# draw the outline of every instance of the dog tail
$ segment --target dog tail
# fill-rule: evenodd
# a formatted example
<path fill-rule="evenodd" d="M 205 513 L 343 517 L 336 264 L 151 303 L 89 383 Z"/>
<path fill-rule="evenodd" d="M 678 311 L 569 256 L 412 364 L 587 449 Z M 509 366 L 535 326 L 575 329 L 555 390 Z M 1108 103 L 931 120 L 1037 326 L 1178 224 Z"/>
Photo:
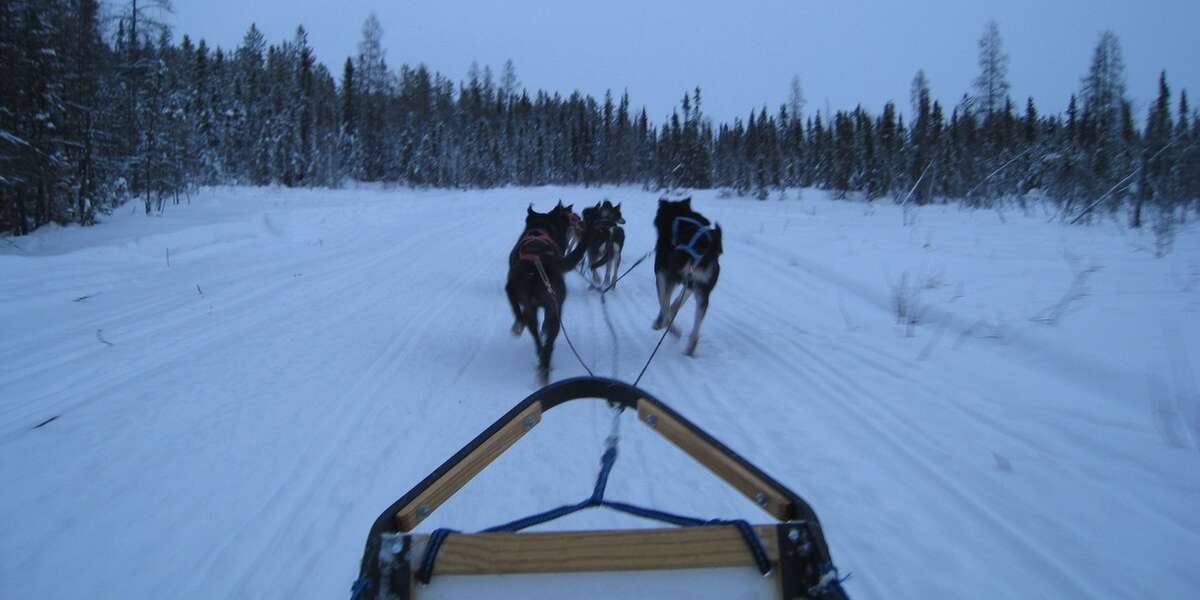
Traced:
<path fill-rule="evenodd" d="M 582 237 L 575 246 L 568 254 L 557 259 L 557 267 L 559 271 L 564 273 L 573 269 L 579 263 L 590 244 L 591 239 L 593 235 L 591 228 L 585 228 L 583 232 Z"/>

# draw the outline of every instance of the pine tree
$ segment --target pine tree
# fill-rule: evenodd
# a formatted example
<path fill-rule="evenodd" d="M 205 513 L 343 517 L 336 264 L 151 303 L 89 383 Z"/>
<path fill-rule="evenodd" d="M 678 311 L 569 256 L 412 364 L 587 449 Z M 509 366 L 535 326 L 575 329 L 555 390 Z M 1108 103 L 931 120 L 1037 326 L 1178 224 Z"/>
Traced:
<path fill-rule="evenodd" d="M 935 156 L 932 140 L 930 91 L 923 70 L 919 70 L 913 81 L 912 89 L 915 96 L 915 105 L 914 122 L 910 136 L 911 158 L 908 167 L 908 185 L 916 185 L 931 166 Z M 915 188 L 912 199 L 921 205 L 929 200 L 928 185 L 920 185 Z"/>
<path fill-rule="evenodd" d="M 794 75 L 790 83 L 788 107 L 790 115 L 792 119 L 799 120 L 803 118 L 803 113 L 807 103 L 803 92 L 803 88 L 800 79 L 798 75 Z"/>
<path fill-rule="evenodd" d="M 1113 186 L 1132 169 L 1126 160 L 1122 160 L 1125 150 L 1121 139 L 1122 129 L 1121 124 L 1123 107 L 1127 102 L 1124 75 L 1124 65 L 1120 43 L 1114 33 L 1107 31 L 1102 34 L 1094 52 L 1087 76 L 1083 80 L 1082 98 L 1083 102 L 1082 130 L 1084 147 L 1089 157 L 1088 195 L 1098 195 Z M 1122 200 L 1121 194 L 1113 194 L 1109 205 L 1115 208 Z"/>
<path fill-rule="evenodd" d="M 910 90 L 910 108 L 911 106 L 910 119 L 915 120 L 921 109 L 920 106 L 923 98 L 928 98 L 930 86 L 928 79 L 923 69 L 918 69 L 911 83 Z"/>
<path fill-rule="evenodd" d="M 847 198 L 847 192 L 852 189 L 852 178 L 857 168 L 855 153 L 855 135 L 853 121 L 847 114 L 839 111 L 835 116 L 833 162 L 830 185 L 838 198 Z"/>
<path fill-rule="evenodd" d="M 1170 93 L 1165 71 L 1160 74 L 1158 97 L 1150 109 L 1148 116 L 1139 175 L 1138 192 L 1134 201 L 1129 226 L 1137 228 L 1143 225 L 1143 208 L 1145 203 L 1150 202 L 1158 205 L 1161 210 L 1166 210 L 1174 199 L 1171 165 L 1175 162 L 1169 152 L 1172 143 L 1173 127 L 1171 120 Z"/>
<path fill-rule="evenodd" d="M 997 23 L 993 20 L 987 23 L 984 34 L 978 42 L 979 52 L 978 61 L 980 72 L 974 82 L 976 91 L 975 106 L 986 115 L 1001 110 L 1008 98 L 1009 84 L 1007 80 L 1008 56 L 1003 52 L 1002 43 Z"/>
<path fill-rule="evenodd" d="M 384 104 L 387 91 L 387 70 L 382 43 L 382 27 L 376 15 L 372 12 L 364 22 L 356 67 L 360 95 L 359 122 L 354 129 L 360 136 L 361 162 L 355 169 L 355 174 L 367 181 L 378 181 L 383 178 L 386 166 L 384 128 Z"/>
<path fill-rule="evenodd" d="M 515 96 L 520 85 L 512 59 L 511 58 L 506 60 L 503 68 L 500 85 L 500 96 L 506 102 L 511 101 Z"/>

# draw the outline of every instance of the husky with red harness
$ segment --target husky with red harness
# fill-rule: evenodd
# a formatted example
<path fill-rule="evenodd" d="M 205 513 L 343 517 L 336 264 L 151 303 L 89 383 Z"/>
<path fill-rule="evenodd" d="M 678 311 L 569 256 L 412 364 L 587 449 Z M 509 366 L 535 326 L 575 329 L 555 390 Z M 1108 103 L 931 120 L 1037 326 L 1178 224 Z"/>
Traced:
<path fill-rule="evenodd" d="M 523 232 L 511 252 L 509 262 L 510 266 L 505 289 L 514 315 L 513 335 L 518 336 L 527 328 L 533 339 L 538 358 L 538 380 L 543 385 L 548 382 L 553 347 L 561 326 L 561 308 L 566 296 L 564 274 L 574 268 L 587 248 L 588 231 L 583 232 L 584 238 L 570 253 L 564 253 L 570 222 L 571 206 L 564 206 L 560 203 L 548 213 L 539 213 L 528 207 Z M 538 320 L 538 308 L 543 314 L 540 330 Z"/>

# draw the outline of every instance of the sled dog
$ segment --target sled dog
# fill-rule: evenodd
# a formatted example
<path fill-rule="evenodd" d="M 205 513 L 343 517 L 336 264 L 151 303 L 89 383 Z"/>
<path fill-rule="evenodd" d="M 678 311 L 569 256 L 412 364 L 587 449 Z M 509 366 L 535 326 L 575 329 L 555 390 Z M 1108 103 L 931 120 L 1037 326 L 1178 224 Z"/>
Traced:
<path fill-rule="evenodd" d="M 539 213 L 528 207 L 523 230 L 509 257 L 509 268 L 505 290 L 514 315 L 512 334 L 517 337 L 527 328 L 533 339 L 538 360 L 537 373 L 539 382 L 544 385 L 548 382 L 553 347 L 561 326 L 561 310 L 566 297 L 564 273 L 570 271 L 580 260 L 587 246 L 586 235 L 571 253 L 565 253 L 571 208 L 560 203 L 548 213 Z M 538 309 L 542 310 L 542 322 L 539 330 Z"/>
<path fill-rule="evenodd" d="M 667 326 L 675 336 L 680 334 L 673 322 L 682 305 L 694 294 L 696 298 L 695 318 L 685 352 L 689 356 L 693 356 L 699 339 L 700 328 L 708 307 L 711 293 L 717 283 L 720 272 L 719 257 L 722 252 L 722 229 L 691 208 L 691 197 L 676 201 L 661 198 L 654 221 L 657 237 L 655 256 L 655 274 L 660 310 L 652 326 L 656 330 Z M 682 290 L 678 298 L 671 302 L 671 297 L 675 288 L 681 285 Z"/>
<path fill-rule="evenodd" d="M 595 289 L 606 290 L 615 285 L 619 272 L 622 251 L 625 240 L 625 233 L 621 225 L 625 223 L 621 211 L 620 203 L 614 205 L 607 199 L 592 207 L 583 209 L 583 229 L 589 232 L 591 236 L 587 249 L 588 265 L 591 271 L 591 287 Z M 602 281 L 598 273 L 598 269 L 603 266 L 607 267 Z"/>

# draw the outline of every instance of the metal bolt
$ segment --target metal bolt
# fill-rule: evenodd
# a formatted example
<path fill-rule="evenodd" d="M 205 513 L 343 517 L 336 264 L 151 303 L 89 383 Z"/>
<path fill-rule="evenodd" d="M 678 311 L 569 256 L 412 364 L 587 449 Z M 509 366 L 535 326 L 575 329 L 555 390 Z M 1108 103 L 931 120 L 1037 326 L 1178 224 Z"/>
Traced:
<path fill-rule="evenodd" d="M 401 554 L 403 550 L 403 544 L 399 541 L 395 541 L 390 548 L 391 553 L 395 555 Z"/>
<path fill-rule="evenodd" d="M 418 506 L 418 514 L 423 517 L 426 517 L 430 515 L 432 511 L 427 505 L 422 504 Z"/>
<path fill-rule="evenodd" d="M 651 427 L 655 426 L 657 420 L 656 415 L 652 414 L 647 414 L 644 419 L 644 422 Z"/>
<path fill-rule="evenodd" d="M 525 430 L 528 431 L 534 427 L 536 423 L 535 418 L 531 415 L 527 415 L 523 420 L 523 425 Z"/>
<path fill-rule="evenodd" d="M 800 538 L 800 534 L 799 530 L 795 529 L 790 529 L 787 535 L 788 539 L 793 542 L 797 542 Z"/>
<path fill-rule="evenodd" d="M 760 491 L 755 494 L 754 499 L 755 503 L 764 508 L 767 505 L 768 501 L 767 497 L 765 493 Z"/>

